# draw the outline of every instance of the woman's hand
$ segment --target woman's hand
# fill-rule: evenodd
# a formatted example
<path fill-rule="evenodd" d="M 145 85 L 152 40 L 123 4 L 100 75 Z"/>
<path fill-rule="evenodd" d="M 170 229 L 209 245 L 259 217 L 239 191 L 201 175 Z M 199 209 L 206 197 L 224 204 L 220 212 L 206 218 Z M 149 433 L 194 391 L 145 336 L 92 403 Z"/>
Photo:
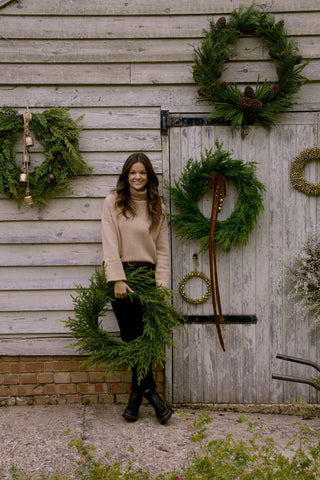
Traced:
<path fill-rule="evenodd" d="M 127 298 L 127 294 L 128 292 L 133 293 L 133 291 L 125 282 L 121 280 L 122 281 L 115 281 L 114 284 L 114 294 L 117 299 Z"/>

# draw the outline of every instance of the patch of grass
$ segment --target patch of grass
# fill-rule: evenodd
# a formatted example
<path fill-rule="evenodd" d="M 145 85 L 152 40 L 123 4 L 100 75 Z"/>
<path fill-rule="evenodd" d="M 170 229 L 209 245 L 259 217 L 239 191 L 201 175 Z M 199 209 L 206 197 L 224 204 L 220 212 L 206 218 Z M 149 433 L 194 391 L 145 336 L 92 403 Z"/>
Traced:
<path fill-rule="evenodd" d="M 237 420 L 238 423 L 244 423 L 248 421 L 246 417 L 242 414 L 240 414 Z"/>
<path fill-rule="evenodd" d="M 196 431 L 195 431 L 191 434 L 190 439 L 192 442 L 201 443 L 207 437 L 205 425 L 212 422 L 213 420 L 212 416 L 207 412 L 202 413 L 204 414 L 199 415 L 199 417 L 194 420 L 193 425 L 196 429 Z"/>

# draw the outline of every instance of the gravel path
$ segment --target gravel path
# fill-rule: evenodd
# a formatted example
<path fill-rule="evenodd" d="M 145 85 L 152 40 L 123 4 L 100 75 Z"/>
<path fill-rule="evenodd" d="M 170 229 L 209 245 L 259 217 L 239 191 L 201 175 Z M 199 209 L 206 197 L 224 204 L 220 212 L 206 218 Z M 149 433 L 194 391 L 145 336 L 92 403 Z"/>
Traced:
<path fill-rule="evenodd" d="M 190 441 L 190 435 L 196 431 L 193 424 L 195 419 L 208 410 L 177 409 L 168 423 L 163 426 L 159 424 L 150 406 L 141 406 L 140 419 L 134 423 L 127 423 L 121 416 L 124 407 L 120 405 L 91 405 L 87 406 L 57 405 L 58 406 L 10 407 L 0 408 L 0 478 L 11 478 L 10 467 L 15 466 L 37 479 L 43 473 L 51 474 L 57 473 L 76 478 L 77 463 L 80 457 L 75 447 L 67 446 L 71 440 L 83 440 L 85 446 L 95 446 L 94 456 L 98 459 L 107 454 L 106 461 L 111 464 L 117 461 L 125 468 L 129 465 L 134 469 L 149 470 L 154 477 L 162 472 L 178 470 L 200 450 L 199 444 Z M 320 433 L 320 417 L 305 419 L 290 415 L 247 413 L 224 411 L 211 411 L 212 422 L 206 425 L 207 441 L 222 438 L 231 433 L 235 439 L 251 439 L 253 435 L 248 428 L 250 424 L 265 437 L 272 437 L 285 453 L 291 454 L 286 448 L 288 442 L 294 439 L 301 430 L 299 423 L 304 425 L 313 431 Z"/>

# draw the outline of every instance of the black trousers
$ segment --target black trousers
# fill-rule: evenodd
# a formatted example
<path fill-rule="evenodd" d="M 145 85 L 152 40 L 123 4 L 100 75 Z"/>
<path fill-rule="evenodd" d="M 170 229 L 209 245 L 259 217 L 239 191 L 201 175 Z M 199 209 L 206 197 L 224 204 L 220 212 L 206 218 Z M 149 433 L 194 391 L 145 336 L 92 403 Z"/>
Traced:
<path fill-rule="evenodd" d="M 112 307 L 119 326 L 121 339 L 126 342 L 130 342 L 143 334 L 143 310 L 141 304 L 136 298 L 132 300 L 128 299 L 117 299 L 112 302 Z M 131 388 L 132 392 L 143 392 L 149 389 L 155 389 L 157 386 L 153 374 L 152 369 L 150 364 L 148 374 L 138 383 L 137 376 L 137 370 L 135 366 L 132 370 L 132 383 Z"/>

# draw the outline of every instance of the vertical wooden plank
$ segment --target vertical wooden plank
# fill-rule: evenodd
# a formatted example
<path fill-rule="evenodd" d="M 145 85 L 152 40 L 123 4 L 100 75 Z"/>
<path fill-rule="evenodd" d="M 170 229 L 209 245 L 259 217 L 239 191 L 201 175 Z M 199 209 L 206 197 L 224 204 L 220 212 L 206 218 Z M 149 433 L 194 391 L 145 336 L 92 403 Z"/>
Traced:
<path fill-rule="evenodd" d="M 205 378 L 203 378 L 203 383 L 202 387 L 203 395 L 203 403 L 218 403 L 217 380 L 217 363 L 216 358 L 220 352 L 217 352 L 217 348 L 221 348 L 220 347 L 215 340 L 216 336 L 215 325 L 211 324 L 206 324 L 208 325 L 203 325 L 203 364 L 205 367 Z M 204 376 L 201 374 L 202 378 Z"/>
<path fill-rule="evenodd" d="M 232 334 L 232 329 L 233 325 L 220 324 L 226 350 L 224 353 L 222 349 L 219 342 L 217 332 L 214 333 L 215 337 L 216 349 L 216 368 L 217 388 L 216 399 L 217 403 L 231 403 L 232 393 L 234 386 L 234 382 L 231 371 L 230 366 L 230 354 L 232 354 L 231 350 L 233 346 L 231 342 L 230 337 Z"/>
<path fill-rule="evenodd" d="M 314 216 L 314 206 L 316 202 L 316 197 L 310 197 L 300 192 L 295 191 L 296 199 L 296 214 L 295 219 L 296 247 L 300 250 L 304 244 L 308 235 L 315 226 L 316 219 Z M 310 317 L 301 315 L 295 315 L 295 335 L 296 343 L 295 341 L 296 356 L 300 358 L 310 359 L 310 347 L 312 331 Z M 297 125 L 296 130 L 296 134 L 298 149 L 297 154 L 305 149 L 314 145 L 315 141 L 315 132 L 314 125 Z M 312 388 L 302 384 L 296 384 L 294 392 L 297 396 L 297 400 L 300 398 L 306 401 L 310 401 L 311 392 Z M 296 376 L 311 378 L 312 373 L 310 368 L 298 364 L 295 366 Z"/>
<path fill-rule="evenodd" d="M 243 342 L 242 349 L 244 353 L 243 358 L 243 395 L 242 399 L 243 403 L 257 403 L 257 386 L 258 388 L 257 375 L 256 360 L 255 356 L 256 350 L 256 325 L 243 325 Z"/>
<path fill-rule="evenodd" d="M 172 377 L 172 403 L 185 403 L 185 387 L 184 387 L 187 375 L 185 371 L 186 363 L 185 355 L 187 357 L 188 347 L 185 347 L 185 341 L 187 330 L 185 326 L 183 330 L 175 331 L 173 333 L 173 339 L 175 347 L 173 354 L 174 362 L 174 367 Z"/>
<path fill-rule="evenodd" d="M 256 270 L 256 258 L 257 252 L 256 235 L 256 228 L 250 234 L 247 245 L 243 247 L 243 259 L 242 266 L 243 272 L 242 295 L 242 314 L 256 314 L 256 299 L 257 297 L 256 288 L 258 281 L 261 281 L 259 271 Z M 256 325 L 248 325 L 243 327 L 243 401 L 246 403 L 257 403 L 257 379 L 256 362 L 254 361 L 256 346 Z M 255 126 L 255 136 L 249 135 L 241 144 L 241 159 L 245 162 L 259 162 L 260 160 L 257 141 L 256 135 L 263 135 L 262 127 Z M 256 174 L 259 179 L 258 170 Z M 261 221 L 258 217 L 257 222 Z"/>
<path fill-rule="evenodd" d="M 283 327 L 282 323 L 283 307 L 282 300 L 277 291 L 277 280 L 279 276 L 279 263 L 282 253 L 282 244 L 284 232 L 283 218 L 284 214 L 284 209 L 280 208 L 280 205 L 285 205 L 285 198 L 283 190 L 283 160 L 286 153 L 286 146 L 291 140 L 291 128 L 284 125 L 275 126 L 270 135 L 270 176 L 269 187 L 270 191 L 269 204 L 270 208 L 269 217 L 270 232 L 269 261 L 270 268 L 269 285 L 270 325 L 270 370 L 274 372 L 274 368 L 277 363 L 276 354 L 283 350 Z M 283 382 L 277 382 L 273 381 L 270 393 L 270 399 L 272 403 L 281 403 L 283 400 Z"/>
<path fill-rule="evenodd" d="M 297 148 L 298 139 L 296 133 L 296 125 L 290 126 L 291 132 L 290 136 L 291 152 L 292 159 L 286 157 L 282 157 L 283 169 L 283 188 L 286 207 L 283 212 L 284 217 L 283 220 L 284 227 L 283 240 L 283 246 L 282 261 L 286 263 L 286 258 L 296 247 L 296 233 L 292 226 L 296 224 L 296 192 L 292 187 L 290 181 L 290 170 L 292 161 Z M 277 352 L 292 356 L 296 356 L 296 341 L 295 337 L 296 325 L 296 319 L 291 307 L 291 302 L 286 301 L 286 293 L 283 286 L 281 276 L 282 267 L 281 266 L 279 277 L 279 295 L 281 295 L 284 303 L 283 308 L 283 324 L 284 344 L 282 352 Z M 279 360 L 276 362 L 277 368 L 274 372 L 277 373 L 281 372 L 286 375 L 296 375 L 295 370 L 296 364 Z M 284 402 L 291 402 L 293 397 L 293 393 L 296 386 L 289 382 L 283 382 L 284 398 Z"/>
<path fill-rule="evenodd" d="M 229 264 L 230 292 L 230 303 L 229 310 L 230 314 L 242 314 L 242 289 L 243 281 L 242 276 L 243 270 L 242 266 L 243 256 L 243 251 L 241 246 L 233 244 L 229 253 L 228 251 Z M 231 159 L 241 159 L 241 137 L 240 132 L 235 132 L 231 135 L 229 135 L 227 141 L 224 142 L 225 147 L 231 154 Z M 232 213 L 238 199 L 238 195 L 233 185 L 229 185 L 229 193 L 228 193 L 230 204 L 230 214 Z"/>
<path fill-rule="evenodd" d="M 269 199 L 271 194 L 269 186 L 270 181 L 270 136 L 262 129 L 256 128 L 249 135 L 255 137 L 255 161 L 258 162 L 257 169 L 257 175 L 260 181 L 265 185 L 267 189 L 263 196 L 264 206 L 264 212 L 260 215 L 255 229 L 256 247 L 256 283 L 255 287 L 257 323 L 256 328 L 255 364 L 256 372 L 257 403 L 266 403 L 270 402 L 270 372 L 269 368 L 270 352 L 270 331 L 269 324 L 270 320 L 269 309 L 269 273 L 270 269 L 269 262 L 269 220 L 270 214 Z"/>
<path fill-rule="evenodd" d="M 230 346 L 228 354 L 228 361 L 230 365 L 231 386 L 230 395 L 230 403 L 243 403 L 243 365 L 244 365 L 242 352 L 243 348 L 243 325 L 230 325 L 229 338 L 229 344 Z"/>
<path fill-rule="evenodd" d="M 187 395 L 191 404 L 203 403 L 203 386 L 207 379 L 207 372 L 206 365 L 204 365 L 203 358 L 204 344 L 203 325 L 196 325 L 194 324 L 189 326 L 188 330 L 190 335 L 189 338 L 189 345 L 190 349 L 188 379 L 189 387 L 187 390 Z"/>

